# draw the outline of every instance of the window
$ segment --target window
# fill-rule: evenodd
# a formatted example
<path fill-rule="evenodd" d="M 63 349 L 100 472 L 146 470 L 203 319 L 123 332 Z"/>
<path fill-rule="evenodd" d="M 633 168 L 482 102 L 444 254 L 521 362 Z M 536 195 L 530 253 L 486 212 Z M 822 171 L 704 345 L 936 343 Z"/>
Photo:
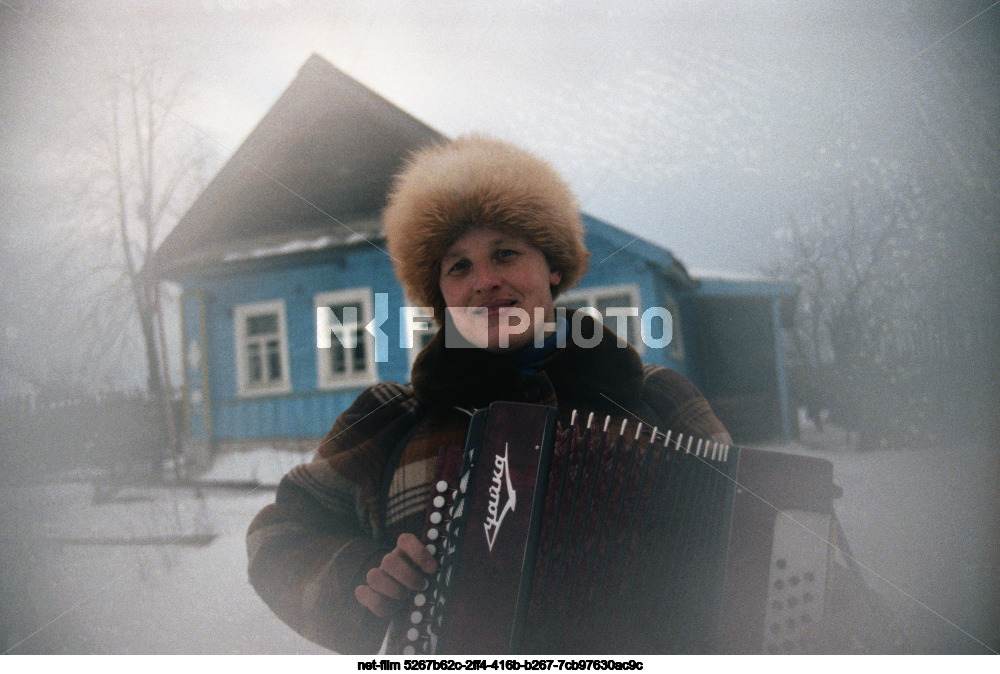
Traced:
<path fill-rule="evenodd" d="M 643 309 L 640 305 L 638 285 L 621 285 L 579 289 L 558 297 L 557 306 L 575 309 L 591 307 L 600 312 L 609 328 L 618 333 L 619 321 L 626 321 L 626 340 L 642 354 L 646 351 L 641 332 Z M 677 362 L 684 361 L 684 349 L 680 323 L 680 315 L 677 303 L 670 295 L 663 295 L 663 307 L 671 316 L 672 331 L 671 340 L 667 347 L 670 358 Z M 637 316 L 618 317 L 614 311 L 609 317 L 609 310 L 635 307 Z M 659 338 L 658 327 L 653 327 L 653 338 Z"/>
<path fill-rule="evenodd" d="M 282 299 L 268 302 L 237 306 L 234 310 L 235 349 L 237 365 L 237 394 L 241 396 L 265 395 L 290 392 L 291 386 L 289 371 L 285 309 Z"/>
<path fill-rule="evenodd" d="M 613 331 L 622 336 L 641 353 L 645 350 L 640 335 L 640 321 L 642 310 L 640 306 L 638 286 L 633 285 L 609 286 L 579 289 L 560 296 L 556 302 L 557 306 L 573 309 L 588 307 L 596 309 L 604 318 L 605 324 Z M 618 315 L 613 309 L 635 308 L 637 315 L 633 316 Z M 618 328 L 619 321 L 626 321 L 626 330 L 623 336 Z"/>
<path fill-rule="evenodd" d="M 315 296 L 314 301 L 317 324 L 317 355 L 318 387 L 325 389 L 351 387 L 374 384 L 377 380 L 374 335 L 364 328 L 373 318 L 373 309 L 370 289 L 352 289 L 323 293 Z M 324 335 L 329 336 L 329 348 L 325 347 Z"/>

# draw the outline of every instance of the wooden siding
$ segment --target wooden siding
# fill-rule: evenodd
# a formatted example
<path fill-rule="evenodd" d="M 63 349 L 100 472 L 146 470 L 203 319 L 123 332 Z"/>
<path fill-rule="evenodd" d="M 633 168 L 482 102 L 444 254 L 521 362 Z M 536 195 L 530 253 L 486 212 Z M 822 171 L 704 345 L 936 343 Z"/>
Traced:
<path fill-rule="evenodd" d="M 185 281 L 184 328 L 185 354 L 193 339 L 203 348 L 203 366 L 185 371 L 189 439 L 236 440 L 276 438 L 312 438 L 324 435 L 338 415 L 352 403 L 363 387 L 325 390 L 318 385 L 314 296 L 331 290 L 369 288 L 374 305 L 377 293 L 386 293 L 388 314 L 380 329 L 388 336 L 387 360 L 376 364 L 378 380 L 409 381 L 409 353 L 399 346 L 403 297 L 387 255 L 374 245 L 362 244 L 346 249 L 249 261 Z M 644 361 L 675 368 L 716 399 L 727 398 L 719 369 L 709 363 L 718 360 L 724 342 L 731 349 L 731 339 L 722 339 L 710 347 L 706 343 L 720 338 L 706 321 L 704 301 L 711 297 L 717 302 L 725 296 L 732 313 L 712 311 L 714 319 L 736 320 L 744 326 L 735 333 L 748 331 L 762 339 L 747 362 L 753 371 L 743 368 L 740 383 L 767 407 L 766 417 L 780 419 L 786 393 L 782 384 L 775 385 L 776 368 L 771 296 L 784 295 L 782 287 L 714 281 L 703 289 L 680 289 L 668 271 L 675 261 L 666 250 L 657 259 L 646 242 L 641 255 L 633 251 L 628 238 L 602 236 L 610 227 L 599 222 L 586 237 L 591 256 L 590 270 L 577 288 L 584 289 L 630 285 L 638 288 L 641 312 L 653 306 L 667 306 L 666 297 L 676 300 L 680 315 L 674 317 L 685 344 L 682 359 L 673 358 L 669 347 L 643 349 Z M 284 302 L 291 391 L 283 394 L 244 396 L 238 395 L 233 313 L 237 306 L 276 300 Z M 203 389 L 203 403 L 194 405 L 190 397 Z M 769 432 L 779 430 L 768 420 Z"/>
<path fill-rule="evenodd" d="M 353 400 L 362 388 L 323 390 L 318 385 L 314 296 L 320 293 L 348 288 L 369 288 L 372 294 L 387 293 L 390 311 L 382 330 L 390 336 L 387 362 L 376 363 L 379 379 L 409 380 L 407 354 L 398 347 L 399 316 L 397 308 L 403 304 L 402 292 L 395 280 L 389 259 L 375 247 L 364 245 L 353 248 L 349 255 L 339 255 L 325 261 L 314 259 L 304 266 L 245 265 L 239 273 L 189 281 L 185 286 L 205 298 L 208 362 L 207 366 L 212 413 L 212 438 L 219 440 L 258 437 L 311 437 L 324 435 L 335 419 Z M 238 305 L 281 299 L 285 304 L 291 393 L 245 397 L 237 394 L 233 313 Z"/>

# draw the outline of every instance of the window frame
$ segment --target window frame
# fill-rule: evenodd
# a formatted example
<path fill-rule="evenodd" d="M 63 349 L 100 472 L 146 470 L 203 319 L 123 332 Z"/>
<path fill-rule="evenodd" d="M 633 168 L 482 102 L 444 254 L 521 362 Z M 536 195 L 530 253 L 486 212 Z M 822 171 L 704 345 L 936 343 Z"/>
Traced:
<path fill-rule="evenodd" d="M 355 329 L 360 328 L 365 350 L 365 371 L 353 371 L 353 357 L 347 357 L 348 349 L 344 346 L 345 362 L 350 364 L 351 371 L 344 375 L 336 375 L 331 370 L 332 349 L 321 348 L 316 343 L 317 388 L 324 391 L 345 389 L 369 386 L 378 382 L 375 335 L 363 328 L 373 320 L 374 312 L 372 289 L 368 286 L 327 291 L 315 294 L 313 298 L 313 335 L 318 333 L 317 312 L 320 307 L 335 305 L 359 304 L 361 309 Z M 330 339 L 340 341 L 334 332 Z"/>
<path fill-rule="evenodd" d="M 282 298 L 273 300 L 236 305 L 233 309 L 234 333 L 234 347 L 236 374 L 237 396 L 247 398 L 290 393 L 292 389 L 285 302 Z M 276 315 L 281 377 L 263 384 L 255 384 L 249 381 L 249 348 L 251 338 L 255 341 L 267 338 L 251 337 L 247 334 L 247 321 L 250 317 L 271 315 Z M 266 355 L 263 364 L 266 371 Z"/>
<path fill-rule="evenodd" d="M 592 308 L 597 311 L 598 300 L 604 298 L 616 295 L 628 295 L 632 301 L 631 306 L 638 309 L 638 315 L 635 319 L 636 323 L 636 343 L 629 342 L 641 355 L 645 353 L 646 348 L 641 338 L 641 319 L 643 312 L 640 289 L 637 284 L 621 284 L 606 286 L 592 286 L 581 288 L 575 288 L 560 295 L 555 301 L 556 308 L 563 306 L 562 302 L 571 301 L 575 303 L 583 300 L 583 306 Z M 614 331 L 617 326 L 617 318 L 607 326 Z M 628 340 L 628 335 L 624 335 L 625 339 Z"/>

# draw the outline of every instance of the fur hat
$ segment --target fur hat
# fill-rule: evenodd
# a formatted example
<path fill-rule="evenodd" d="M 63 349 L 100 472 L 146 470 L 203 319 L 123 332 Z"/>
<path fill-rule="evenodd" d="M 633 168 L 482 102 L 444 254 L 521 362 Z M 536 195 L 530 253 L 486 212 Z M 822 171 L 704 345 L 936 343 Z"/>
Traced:
<path fill-rule="evenodd" d="M 576 283 L 586 271 L 589 254 L 584 246 L 584 232 L 577 202 L 568 186 L 547 162 L 519 148 L 498 140 L 478 135 L 468 135 L 424 149 L 414 154 L 396 177 L 383 217 L 389 252 L 394 261 L 396 273 L 409 299 L 423 306 L 433 307 L 438 321 L 444 316 L 445 303 L 439 288 L 440 262 L 447 249 L 468 230 L 480 226 L 519 236 L 544 253 L 552 270 L 561 272 L 561 281 L 553 290 L 553 296 Z"/>

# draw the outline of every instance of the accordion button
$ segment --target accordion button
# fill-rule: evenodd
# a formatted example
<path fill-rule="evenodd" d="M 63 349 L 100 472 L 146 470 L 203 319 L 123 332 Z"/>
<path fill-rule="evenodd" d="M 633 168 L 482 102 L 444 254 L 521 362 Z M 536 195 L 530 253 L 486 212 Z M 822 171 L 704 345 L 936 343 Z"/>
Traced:
<path fill-rule="evenodd" d="M 407 656 L 411 656 L 416 654 L 415 648 L 413 646 L 407 645 L 403 650 L 403 655 Z"/>
<path fill-rule="evenodd" d="M 419 637 L 419 631 L 415 628 L 410 628 L 407 633 L 407 639 L 410 641 L 416 641 Z"/>
<path fill-rule="evenodd" d="M 433 499 L 433 506 L 436 508 L 442 508 L 445 504 L 445 500 L 443 496 L 439 495 Z"/>
<path fill-rule="evenodd" d="M 410 616 L 410 620 L 412 624 L 419 624 L 423 619 L 423 615 L 421 611 L 413 611 Z"/>
<path fill-rule="evenodd" d="M 425 605 L 427 600 L 426 595 L 422 593 L 418 593 L 414 598 L 414 605 L 419 608 Z"/>
<path fill-rule="evenodd" d="M 442 514 L 436 511 L 431 514 L 429 519 L 432 524 L 440 524 L 443 518 Z"/>
<path fill-rule="evenodd" d="M 448 485 L 446 481 L 442 480 L 437 482 L 435 487 L 437 492 L 442 493 L 447 492 Z"/>
<path fill-rule="evenodd" d="M 432 541 L 438 540 L 439 536 L 439 531 L 435 528 L 430 528 L 427 533 L 427 538 Z"/>
<path fill-rule="evenodd" d="M 436 555 L 437 553 L 437 549 L 435 545 L 433 544 L 428 544 L 427 543 L 426 548 L 430 553 L 432 555 Z"/>

